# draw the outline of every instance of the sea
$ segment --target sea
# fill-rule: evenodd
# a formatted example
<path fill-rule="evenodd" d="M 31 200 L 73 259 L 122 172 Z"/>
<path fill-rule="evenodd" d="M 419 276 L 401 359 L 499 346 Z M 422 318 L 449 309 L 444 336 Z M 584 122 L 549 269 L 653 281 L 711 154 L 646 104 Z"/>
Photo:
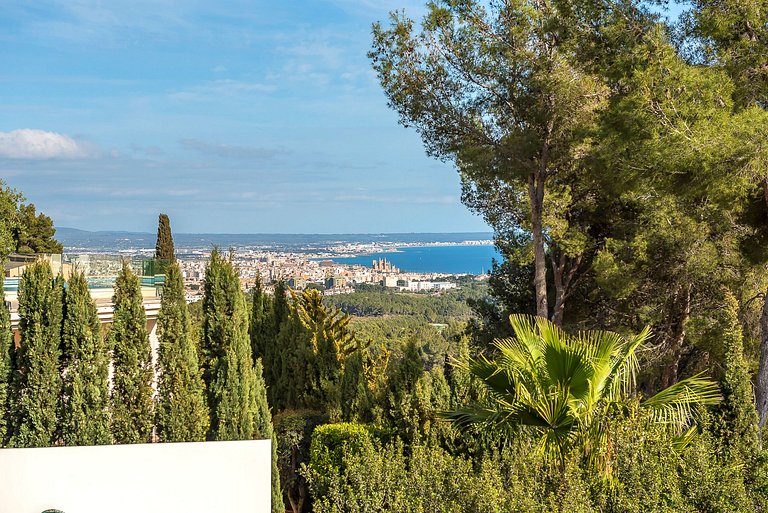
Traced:
<path fill-rule="evenodd" d="M 483 274 L 492 268 L 492 260 L 502 261 L 501 255 L 493 245 L 452 245 L 443 246 L 405 247 L 390 251 L 351 257 L 332 258 L 333 262 L 347 264 L 357 264 L 371 267 L 372 261 L 384 258 L 403 271 L 409 272 L 426 273 L 469 274 L 478 275 Z"/>

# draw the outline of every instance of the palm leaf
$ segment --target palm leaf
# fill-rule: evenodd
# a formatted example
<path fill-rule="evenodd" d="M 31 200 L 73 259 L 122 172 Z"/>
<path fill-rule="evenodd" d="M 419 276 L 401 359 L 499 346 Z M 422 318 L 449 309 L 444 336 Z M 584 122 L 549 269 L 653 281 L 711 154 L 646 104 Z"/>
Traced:
<path fill-rule="evenodd" d="M 641 407 L 648 408 L 652 413 L 655 421 L 676 426 L 681 428 L 690 426 L 694 408 L 700 405 L 715 405 L 721 401 L 720 391 L 716 383 L 703 377 L 703 372 L 694 376 L 678 382 L 663 390 L 647 400 L 641 403 Z"/>

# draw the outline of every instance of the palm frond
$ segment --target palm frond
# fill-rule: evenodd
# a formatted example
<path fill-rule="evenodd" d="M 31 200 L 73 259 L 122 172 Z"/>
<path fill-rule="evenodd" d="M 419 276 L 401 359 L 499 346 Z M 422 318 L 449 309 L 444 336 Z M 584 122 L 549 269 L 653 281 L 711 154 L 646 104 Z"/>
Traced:
<path fill-rule="evenodd" d="M 657 422 L 673 425 L 682 428 L 689 426 L 692 420 L 693 410 L 700 405 L 716 405 L 722 400 L 718 385 L 714 382 L 703 377 L 703 372 L 694 376 L 678 382 L 668 387 L 642 403 L 641 406 L 650 410 Z"/>

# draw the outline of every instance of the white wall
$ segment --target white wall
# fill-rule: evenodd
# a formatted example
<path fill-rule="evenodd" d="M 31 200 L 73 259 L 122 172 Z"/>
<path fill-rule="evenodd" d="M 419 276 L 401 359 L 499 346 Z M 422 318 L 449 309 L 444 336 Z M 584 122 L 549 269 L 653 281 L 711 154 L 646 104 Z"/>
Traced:
<path fill-rule="evenodd" d="M 39 513 L 52 507 L 67 513 L 270 513 L 271 442 L 267 440 L 252 441 L 150 444 L 89 447 L 64 447 L 33 449 L 0 449 L 0 513 Z"/>

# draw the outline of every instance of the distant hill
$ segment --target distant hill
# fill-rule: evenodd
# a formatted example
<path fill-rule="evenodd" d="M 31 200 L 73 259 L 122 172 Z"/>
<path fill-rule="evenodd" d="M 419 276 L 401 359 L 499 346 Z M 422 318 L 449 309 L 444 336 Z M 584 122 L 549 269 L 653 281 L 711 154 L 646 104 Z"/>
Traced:
<path fill-rule="evenodd" d="M 360 234 L 242 234 L 173 233 L 175 246 L 179 249 L 197 249 L 218 246 L 224 248 L 236 248 L 253 247 L 292 250 L 319 250 L 345 243 L 405 243 L 410 244 L 438 242 L 449 243 L 457 243 L 465 241 L 490 240 L 494 235 L 490 232 L 463 232 L 459 233 L 394 233 Z M 120 231 L 89 231 L 66 227 L 57 228 L 56 237 L 64 246 L 66 251 L 80 250 L 109 251 L 154 249 L 156 233 Z"/>

